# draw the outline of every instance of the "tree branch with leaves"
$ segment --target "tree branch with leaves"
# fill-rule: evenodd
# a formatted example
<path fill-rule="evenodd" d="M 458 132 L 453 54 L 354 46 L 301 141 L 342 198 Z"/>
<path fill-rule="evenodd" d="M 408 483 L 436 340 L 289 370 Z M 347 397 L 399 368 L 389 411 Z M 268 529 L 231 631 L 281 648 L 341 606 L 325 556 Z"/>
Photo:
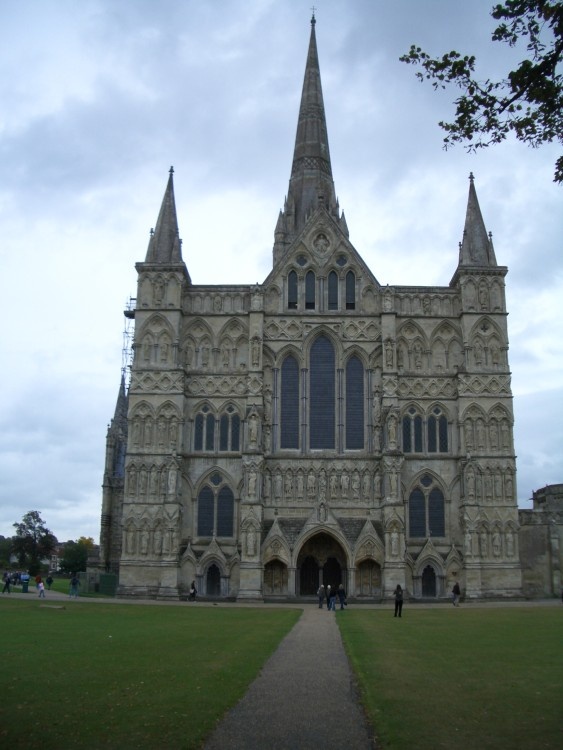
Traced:
<path fill-rule="evenodd" d="M 563 143 L 563 3 L 544 0 L 509 0 L 492 8 L 491 16 L 500 23 L 493 32 L 491 40 L 505 43 L 512 47 L 526 43 L 527 57 L 501 80 L 480 80 L 475 76 L 476 58 L 453 51 L 434 59 L 415 44 L 408 53 L 399 60 L 419 66 L 423 69 L 415 74 L 421 81 L 430 80 L 436 90 L 452 84 L 462 89 L 462 95 L 455 100 L 456 112 L 453 122 L 439 122 L 440 127 L 445 130 L 444 147 L 447 148 L 457 143 L 464 143 L 471 152 L 501 142 L 512 133 L 519 140 L 534 148 L 550 142 Z M 556 160 L 554 182 L 563 183 L 563 155 Z"/>

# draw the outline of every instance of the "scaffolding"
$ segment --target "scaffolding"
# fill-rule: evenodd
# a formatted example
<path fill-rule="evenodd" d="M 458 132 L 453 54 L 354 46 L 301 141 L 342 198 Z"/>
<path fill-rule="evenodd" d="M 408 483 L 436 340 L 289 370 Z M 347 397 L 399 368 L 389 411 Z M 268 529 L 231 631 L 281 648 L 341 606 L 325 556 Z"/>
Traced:
<path fill-rule="evenodd" d="M 135 318 L 136 298 L 130 296 L 125 304 L 124 315 L 125 321 L 123 335 L 122 360 L 122 375 L 124 380 L 126 391 L 128 391 L 131 377 L 131 370 L 133 362 L 133 358 L 134 352 L 133 348 L 135 324 Z"/>

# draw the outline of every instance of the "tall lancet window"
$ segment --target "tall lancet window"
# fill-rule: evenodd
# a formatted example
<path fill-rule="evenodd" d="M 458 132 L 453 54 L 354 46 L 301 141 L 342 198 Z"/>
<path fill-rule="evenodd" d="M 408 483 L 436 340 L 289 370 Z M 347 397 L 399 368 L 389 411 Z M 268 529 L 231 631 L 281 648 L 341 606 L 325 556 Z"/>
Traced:
<path fill-rule="evenodd" d="M 338 310 L 338 277 L 335 271 L 331 271 L 328 276 L 328 310 Z"/>
<path fill-rule="evenodd" d="M 309 424 L 310 432 L 310 449 L 335 449 L 335 355 L 334 348 L 330 340 L 325 336 L 319 336 L 311 347 L 310 358 L 310 414 Z"/>
<path fill-rule="evenodd" d="M 295 271 L 291 271 L 288 276 L 287 284 L 288 284 L 287 290 L 288 296 L 288 310 L 297 309 L 298 303 L 298 282 L 297 275 Z"/>
<path fill-rule="evenodd" d="M 309 271 L 306 275 L 305 282 L 305 308 L 308 310 L 315 309 L 316 284 L 316 280 L 315 275 L 313 271 Z"/>
<path fill-rule="evenodd" d="M 346 288 L 346 310 L 354 310 L 356 306 L 356 281 L 355 274 L 350 270 L 346 275 L 346 280 L 345 284 Z"/>
<path fill-rule="evenodd" d="M 364 449 L 364 370 L 361 360 L 356 356 L 352 356 L 348 361 L 346 365 L 346 450 L 360 449 Z"/>
<path fill-rule="evenodd" d="M 297 361 L 291 354 L 284 359 L 281 369 L 281 414 L 280 447 L 283 449 L 295 449 L 299 447 L 299 369 Z"/>

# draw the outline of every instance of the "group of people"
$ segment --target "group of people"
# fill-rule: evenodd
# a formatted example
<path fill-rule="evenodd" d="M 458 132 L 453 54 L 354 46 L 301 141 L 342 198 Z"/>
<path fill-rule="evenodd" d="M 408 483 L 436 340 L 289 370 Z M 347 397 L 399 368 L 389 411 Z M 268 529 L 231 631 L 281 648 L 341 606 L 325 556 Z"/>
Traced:
<path fill-rule="evenodd" d="M 338 597 L 340 604 L 340 609 L 343 610 L 346 605 L 346 596 L 344 588 L 341 583 L 337 589 L 333 588 L 328 584 L 325 590 L 324 584 L 320 586 L 317 592 L 319 609 L 323 609 L 325 600 L 326 600 L 327 610 L 332 611 L 336 610 L 336 598 Z M 404 590 L 398 583 L 393 593 L 394 599 L 394 617 L 402 618 L 402 611 L 404 595 Z M 453 605 L 458 607 L 461 595 L 461 591 L 458 581 L 453 585 L 452 594 Z"/>
<path fill-rule="evenodd" d="M 322 609 L 326 600 L 327 611 L 336 611 L 336 599 L 338 598 L 340 606 L 340 610 L 344 610 L 347 603 L 345 590 L 343 584 L 339 584 L 338 588 L 332 588 L 330 584 L 325 587 L 322 583 L 317 592 L 317 595 L 319 603 L 319 608 Z"/>

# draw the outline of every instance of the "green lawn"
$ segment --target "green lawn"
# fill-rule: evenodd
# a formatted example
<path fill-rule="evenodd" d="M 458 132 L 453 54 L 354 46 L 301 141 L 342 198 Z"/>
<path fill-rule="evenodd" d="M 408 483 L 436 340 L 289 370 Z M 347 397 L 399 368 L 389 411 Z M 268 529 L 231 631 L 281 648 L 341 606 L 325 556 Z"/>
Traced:
<path fill-rule="evenodd" d="M 263 664 L 300 616 L 300 610 L 187 606 L 177 607 L 93 603 L 81 605 L 66 601 L 10 600 L 7 596 L 0 601 L 2 652 L 0 675 L 0 746 L 8 748 L 39 748 L 43 750 L 116 748 L 126 750 L 197 748 L 229 707 L 238 701 Z"/>
<path fill-rule="evenodd" d="M 351 608 L 338 619 L 346 648 L 357 675 L 365 706 L 382 748 L 397 750 L 436 750 L 440 748 L 459 748 L 463 750 L 535 750 L 563 747 L 563 609 L 541 607 L 494 609 L 462 608 L 430 609 L 405 608 L 401 619 L 393 618 L 391 609 L 372 611 Z"/>

